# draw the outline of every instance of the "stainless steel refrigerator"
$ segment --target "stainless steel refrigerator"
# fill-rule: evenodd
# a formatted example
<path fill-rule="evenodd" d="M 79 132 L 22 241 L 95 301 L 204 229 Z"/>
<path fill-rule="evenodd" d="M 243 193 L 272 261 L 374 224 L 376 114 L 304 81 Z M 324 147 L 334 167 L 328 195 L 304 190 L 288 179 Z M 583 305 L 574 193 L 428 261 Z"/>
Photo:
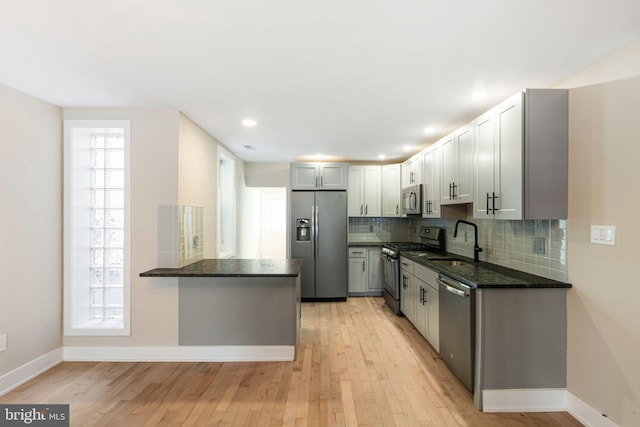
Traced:
<path fill-rule="evenodd" d="M 346 191 L 291 191 L 291 224 L 290 228 L 291 244 L 291 258 L 303 259 L 301 283 L 301 298 L 306 301 L 319 300 L 347 300 L 347 196 Z"/>

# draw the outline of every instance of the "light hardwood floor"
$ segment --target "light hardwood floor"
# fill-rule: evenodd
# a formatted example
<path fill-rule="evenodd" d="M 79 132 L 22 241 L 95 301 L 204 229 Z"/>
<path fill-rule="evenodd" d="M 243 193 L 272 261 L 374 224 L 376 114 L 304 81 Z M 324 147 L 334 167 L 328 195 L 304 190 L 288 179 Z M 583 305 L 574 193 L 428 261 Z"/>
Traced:
<path fill-rule="evenodd" d="M 70 403 L 72 426 L 176 426 L 182 425 L 313 426 L 337 425 L 352 426 L 581 426 L 568 413 L 531 413 L 485 414 L 474 408 L 471 394 L 447 369 L 435 351 L 405 319 L 392 314 L 381 298 L 351 298 L 345 303 L 303 303 L 301 341 L 296 362 L 233 363 L 64 363 L 0 398 L 0 403 Z"/>

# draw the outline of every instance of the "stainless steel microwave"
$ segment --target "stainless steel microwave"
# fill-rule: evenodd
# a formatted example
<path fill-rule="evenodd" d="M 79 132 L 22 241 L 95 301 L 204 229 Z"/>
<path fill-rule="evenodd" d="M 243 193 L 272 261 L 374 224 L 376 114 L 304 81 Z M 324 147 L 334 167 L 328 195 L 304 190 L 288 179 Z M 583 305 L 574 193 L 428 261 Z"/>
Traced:
<path fill-rule="evenodd" d="M 421 215 L 422 199 L 422 186 L 423 185 L 419 184 L 402 189 L 402 196 L 401 200 L 402 208 L 402 213 L 406 215 Z"/>

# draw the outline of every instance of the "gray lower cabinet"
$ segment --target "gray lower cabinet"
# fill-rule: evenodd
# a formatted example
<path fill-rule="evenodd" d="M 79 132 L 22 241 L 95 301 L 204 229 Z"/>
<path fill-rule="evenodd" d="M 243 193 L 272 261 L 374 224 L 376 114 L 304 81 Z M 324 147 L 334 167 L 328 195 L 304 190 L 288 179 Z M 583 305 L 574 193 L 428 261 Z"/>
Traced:
<path fill-rule="evenodd" d="M 437 282 L 438 273 L 410 260 L 401 257 L 401 309 L 407 318 L 416 328 L 429 342 L 433 346 L 435 350 L 439 352 L 439 294 Z"/>
<path fill-rule="evenodd" d="M 351 246 L 349 249 L 348 272 L 348 290 L 350 296 L 381 295 L 383 287 L 382 280 L 381 248 L 377 247 Z"/>
<path fill-rule="evenodd" d="M 300 277 L 179 277 L 179 345 L 214 346 L 290 346 L 294 352 L 297 345 L 300 325 Z"/>
<path fill-rule="evenodd" d="M 368 272 L 367 271 L 367 248 L 357 247 L 359 248 L 349 248 L 348 273 L 348 290 L 350 295 L 361 294 L 366 292 Z"/>
<path fill-rule="evenodd" d="M 476 330 L 474 402 L 479 409 L 483 409 L 483 390 L 501 390 L 566 389 L 567 373 L 567 289 L 553 288 L 510 288 L 498 289 L 485 288 L 476 290 Z"/>
<path fill-rule="evenodd" d="M 403 257 L 400 257 L 400 303 L 401 311 L 411 323 L 415 324 L 416 305 L 415 298 L 416 294 L 415 289 L 414 262 Z"/>

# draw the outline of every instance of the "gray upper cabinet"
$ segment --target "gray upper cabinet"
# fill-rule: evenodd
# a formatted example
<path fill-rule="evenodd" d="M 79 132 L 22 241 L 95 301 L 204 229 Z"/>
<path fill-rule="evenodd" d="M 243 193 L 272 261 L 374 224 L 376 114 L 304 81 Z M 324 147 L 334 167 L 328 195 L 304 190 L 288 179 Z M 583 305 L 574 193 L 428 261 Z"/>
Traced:
<path fill-rule="evenodd" d="M 381 186 L 382 180 L 381 176 L 382 172 L 382 167 L 377 165 L 369 165 L 367 166 L 349 166 L 348 211 L 348 216 L 351 217 L 365 216 L 370 217 L 377 217 L 381 216 L 381 203 L 382 193 Z"/>
<path fill-rule="evenodd" d="M 292 190 L 347 190 L 347 178 L 348 172 L 347 163 L 332 163 L 302 162 L 300 163 L 292 163 L 290 168 L 291 178 L 291 186 Z"/>
<path fill-rule="evenodd" d="M 558 219 L 567 217 L 568 107 L 567 91 L 563 89 L 529 89 L 513 96 L 478 118 L 474 122 L 475 137 L 474 218 L 516 219 Z"/>
<path fill-rule="evenodd" d="M 401 191 L 401 164 L 382 165 L 382 217 L 398 217 L 402 216 L 400 207 Z"/>
<path fill-rule="evenodd" d="M 441 169 L 442 155 L 441 157 L 442 148 L 440 144 L 436 143 L 425 150 L 423 154 L 423 203 L 422 216 L 425 217 L 437 218 L 441 217 L 440 201 L 441 201 L 440 193 L 441 189 Z"/>
<path fill-rule="evenodd" d="M 471 203 L 473 200 L 473 161 L 474 137 L 472 122 L 457 130 L 452 134 L 444 138 L 440 143 L 442 146 L 442 171 L 441 192 L 440 196 L 442 205 Z"/>
<path fill-rule="evenodd" d="M 410 186 L 417 185 L 422 183 L 422 155 L 423 154 L 419 153 L 402 163 L 402 189 L 406 188 Z"/>

